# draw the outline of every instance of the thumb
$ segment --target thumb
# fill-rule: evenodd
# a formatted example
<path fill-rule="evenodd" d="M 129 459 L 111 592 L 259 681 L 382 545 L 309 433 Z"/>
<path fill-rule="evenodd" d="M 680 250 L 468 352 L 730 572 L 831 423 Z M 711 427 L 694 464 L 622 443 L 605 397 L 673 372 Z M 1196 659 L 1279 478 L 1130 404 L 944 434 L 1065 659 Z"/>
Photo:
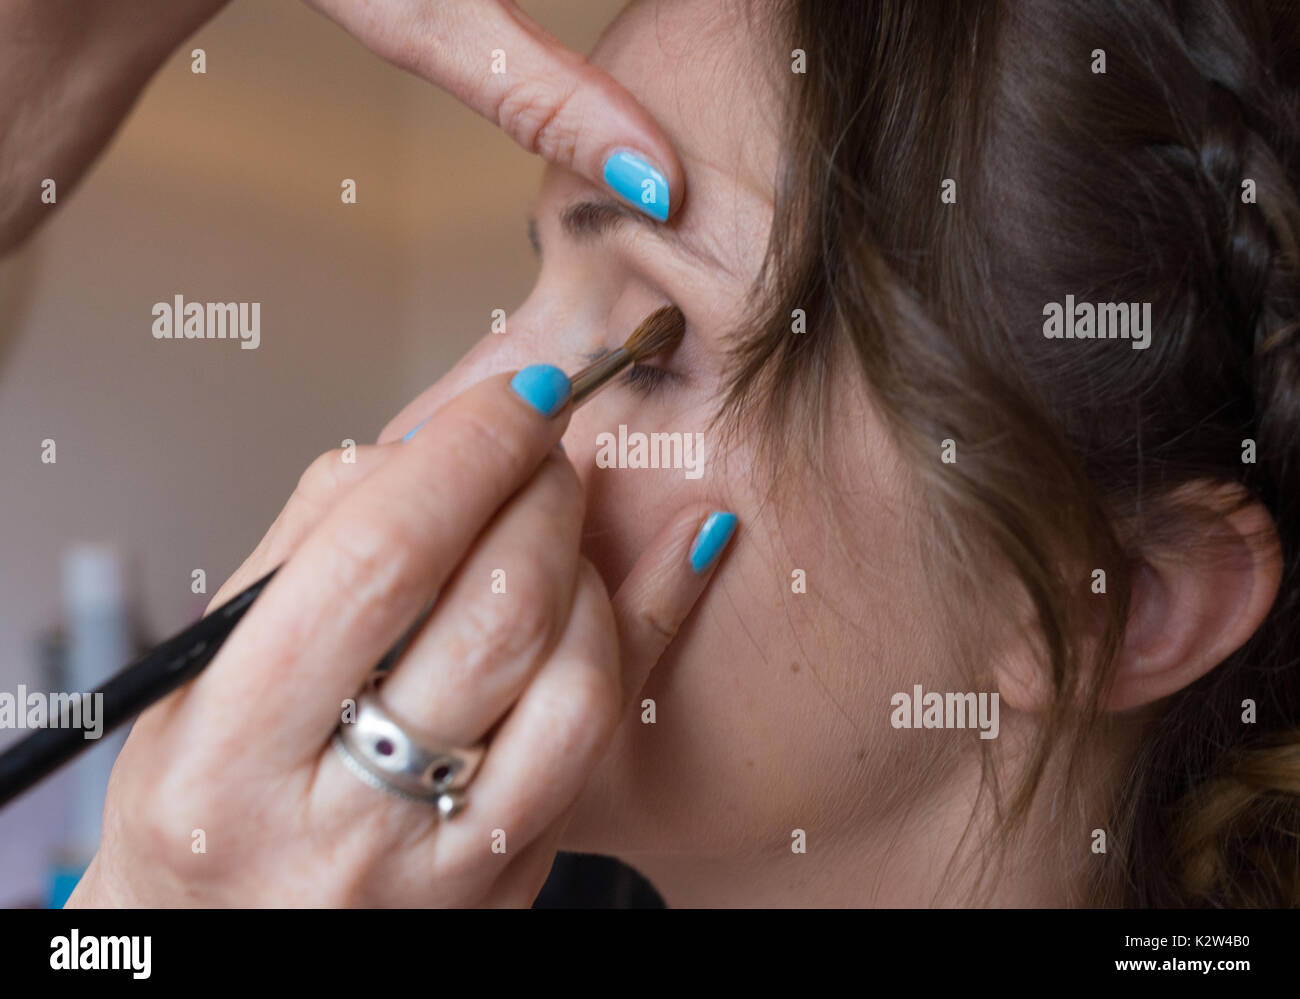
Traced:
<path fill-rule="evenodd" d="M 665 222 L 681 203 L 684 182 L 681 166 L 667 136 L 645 109 L 618 82 L 541 27 L 511 0 L 388 0 L 388 4 L 358 4 L 353 0 L 307 0 L 384 58 L 440 86 L 498 126 L 521 146 L 613 193 L 654 219 Z"/>
<path fill-rule="evenodd" d="M 738 521 L 734 514 L 698 504 L 682 510 L 655 538 L 620 587 L 612 602 L 619 636 L 625 706 L 638 696 L 650 673 L 707 586 L 735 532 Z"/>

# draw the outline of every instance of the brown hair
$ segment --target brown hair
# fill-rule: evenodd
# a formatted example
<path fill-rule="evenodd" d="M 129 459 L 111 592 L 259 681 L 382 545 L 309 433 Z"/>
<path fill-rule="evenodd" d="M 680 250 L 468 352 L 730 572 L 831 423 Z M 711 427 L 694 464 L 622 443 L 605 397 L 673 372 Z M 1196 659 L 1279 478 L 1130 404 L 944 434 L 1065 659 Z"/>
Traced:
<path fill-rule="evenodd" d="M 774 21 L 783 75 L 792 49 L 806 52 L 806 74 L 791 74 L 775 223 L 764 270 L 761 318 L 741 341 L 723 415 L 758 422 L 774 458 L 794 426 L 820 426 L 832 366 L 855 355 L 871 393 L 933 499 L 935 547 L 961 552 L 985 541 L 1006 560 L 1031 603 L 1055 695 L 1030 772 L 1002 814 L 1008 831 L 1026 816 L 1055 747 L 1069 734 L 1071 774 L 1089 734 L 1106 722 L 1100 705 L 1124 631 L 1133 569 L 1153 540 L 1195 542 L 1197 526 L 1169 502 L 1175 488 L 1197 481 L 1235 483 L 1272 513 L 1281 544 L 1283 575 L 1276 604 L 1248 644 L 1192 686 L 1160 702 L 1113 805 L 1109 853 L 1089 901 L 1112 905 L 1292 905 L 1300 903 L 1300 295 L 1300 14 L 1293 5 L 1240 0 L 919 3 L 908 0 L 789 0 Z M 1114 340 L 1057 341 L 1043 336 L 1043 307 L 1070 294 L 1089 302 L 1150 302 L 1153 320 L 1149 349 Z M 1080 642 L 1096 606 L 1083 596 L 1092 566 L 1107 570 L 1106 638 L 1088 662 Z M 959 442 L 960 461 L 941 465 L 938 446 L 947 437 Z M 1258 705 L 1257 724 L 1241 723 L 1246 698 Z M 805 312 L 807 333 L 791 335 L 791 314 Z M 940 200 L 943 180 L 956 181 L 956 203 Z M 1247 438 L 1258 444 L 1255 463 L 1242 461 Z"/>

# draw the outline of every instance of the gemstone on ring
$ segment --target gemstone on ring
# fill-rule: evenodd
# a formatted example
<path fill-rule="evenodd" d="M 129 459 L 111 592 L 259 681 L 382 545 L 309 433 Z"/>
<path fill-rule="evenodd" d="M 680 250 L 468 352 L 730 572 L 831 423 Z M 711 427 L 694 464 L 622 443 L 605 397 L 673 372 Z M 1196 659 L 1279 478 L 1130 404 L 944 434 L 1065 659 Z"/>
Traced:
<path fill-rule="evenodd" d="M 440 785 L 446 782 L 454 772 L 454 767 L 445 763 L 443 763 L 436 766 L 431 773 L 432 782 L 436 785 Z"/>
<path fill-rule="evenodd" d="M 376 696 L 376 685 L 373 681 L 358 695 L 356 720 L 336 726 L 333 742 L 350 770 L 368 784 L 401 797 L 434 804 L 443 817 L 450 818 L 462 810 L 465 803 L 464 789 L 476 773 L 486 748 L 483 743 L 468 747 L 449 747 L 445 745 L 426 745 L 413 738 L 398 719 L 388 714 Z"/>

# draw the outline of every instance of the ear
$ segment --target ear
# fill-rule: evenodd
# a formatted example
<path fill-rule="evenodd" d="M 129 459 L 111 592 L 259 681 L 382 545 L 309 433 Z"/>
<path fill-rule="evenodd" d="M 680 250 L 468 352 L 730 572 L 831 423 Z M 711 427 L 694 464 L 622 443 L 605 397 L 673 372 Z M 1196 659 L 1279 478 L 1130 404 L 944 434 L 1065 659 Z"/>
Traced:
<path fill-rule="evenodd" d="M 1236 485 L 1201 482 L 1185 485 L 1168 496 L 1169 508 L 1180 526 L 1170 537 L 1148 546 L 1133 576 L 1126 633 L 1103 709 L 1121 711 L 1148 704 L 1190 685 L 1242 646 L 1264 621 L 1275 599 L 1281 576 L 1280 549 L 1274 522 L 1267 510 Z M 1033 655 L 1019 650 L 998 657 L 997 682 L 1004 703 L 1019 710 L 1038 713 L 1049 708 L 1054 694 L 1048 677 Z M 1082 637 L 1085 658 L 1096 650 L 1106 621 L 1099 607 L 1095 630 Z M 1021 612 L 1025 624 L 1033 619 L 1027 604 Z M 1089 600 L 1089 591 L 1081 588 L 1079 600 Z"/>
<path fill-rule="evenodd" d="M 1275 525 L 1268 511 L 1236 485 L 1212 485 L 1201 482 L 1178 489 L 1170 499 L 1176 515 L 1187 518 L 1182 541 L 1161 543 L 1143 552 L 1143 561 L 1134 574 L 1127 631 L 1104 708 L 1118 712 L 1148 704 L 1192 684 L 1241 647 L 1262 624 L 1276 598 L 1281 574 L 1280 549 Z"/>

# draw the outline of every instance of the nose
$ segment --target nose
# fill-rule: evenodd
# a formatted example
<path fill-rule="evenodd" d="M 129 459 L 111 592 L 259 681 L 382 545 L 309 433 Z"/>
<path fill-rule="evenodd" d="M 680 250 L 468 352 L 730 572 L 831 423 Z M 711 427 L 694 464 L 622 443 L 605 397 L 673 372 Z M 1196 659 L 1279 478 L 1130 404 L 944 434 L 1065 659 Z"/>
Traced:
<path fill-rule="evenodd" d="M 571 374 L 581 366 L 580 351 L 572 345 L 585 343 L 580 332 L 570 331 L 561 345 L 559 337 L 548 337 L 526 328 L 524 323 L 508 318 L 501 328 L 507 332 L 487 332 L 453 367 L 406 406 L 393 418 L 380 435 L 380 441 L 385 443 L 402 437 L 437 411 L 445 403 L 471 386 L 493 375 L 522 368 L 535 363 L 553 364 Z"/>

